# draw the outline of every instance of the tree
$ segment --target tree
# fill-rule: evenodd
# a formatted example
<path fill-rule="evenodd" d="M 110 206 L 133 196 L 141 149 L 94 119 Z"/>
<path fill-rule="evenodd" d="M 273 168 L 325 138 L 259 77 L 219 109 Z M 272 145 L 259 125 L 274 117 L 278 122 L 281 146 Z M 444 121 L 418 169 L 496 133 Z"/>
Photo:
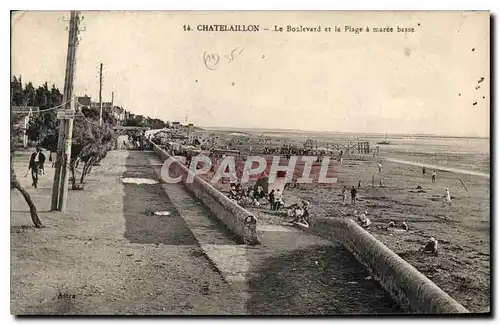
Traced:
<path fill-rule="evenodd" d="M 11 168 L 11 178 L 10 183 L 11 189 L 13 188 L 19 191 L 23 196 L 30 209 L 30 213 L 31 217 L 33 223 L 36 228 L 40 228 L 43 226 L 41 221 L 38 216 L 36 207 L 29 194 L 21 185 L 16 176 L 13 166 L 13 158 L 16 147 L 16 141 L 18 137 L 22 136 L 22 130 L 16 125 L 14 120 L 11 118 L 11 162 L 10 160 Z"/>
<path fill-rule="evenodd" d="M 15 76 L 14 76 L 11 82 L 11 106 L 19 106 L 23 104 L 24 93 L 21 78 L 20 76 L 18 80 Z"/>
<path fill-rule="evenodd" d="M 12 92 L 18 94 L 22 94 L 22 99 L 17 98 L 13 101 L 17 105 L 27 105 L 39 107 L 40 112 L 35 114 L 30 120 L 27 129 L 28 138 L 33 141 L 43 140 L 46 136 L 55 134 L 57 129 L 58 122 L 56 117 L 57 113 L 53 108 L 62 104 L 62 95 L 55 85 L 49 90 L 47 82 L 46 82 L 35 90 L 31 83 L 27 84 L 24 90 L 19 91 L 19 81 L 14 77 L 12 84 Z"/>
<path fill-rule="evenodd" d="M 30 82 L 26 84 L 24 89 L 23 92 L 23 101 L 22 105 L 25 106 L 35 106 L 36 100 L 36 92 L 31 82 Z"/>
<path fill-rule="evenodd" d="M 74 189 L 76 186 L 76 177 L 75 172 L 79 162 L 85 162 L 81 173 L 80 184 L 83 184 L 85 178 L 89 173 L 93 165 L 103 159 L 108 151 L 112 148 L 115 138 L 115 134 L 112 125 L 105 123 L 101 125 L 94 121 L 84 120 L 74 124 L 70 167 L 72 174 L 72 185 Z"/>

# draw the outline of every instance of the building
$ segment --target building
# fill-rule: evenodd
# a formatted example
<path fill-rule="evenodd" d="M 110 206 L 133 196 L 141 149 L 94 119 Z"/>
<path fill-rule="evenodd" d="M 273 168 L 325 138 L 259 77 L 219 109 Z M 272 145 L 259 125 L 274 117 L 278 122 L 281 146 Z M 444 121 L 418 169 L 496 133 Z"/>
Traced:
<path fill-rule="evenodd" d="M 78 104 L 76 108 L 77 112 L 79 110 L 79 106 L 83 106 L 88 108 L 91 107 L 91 97 L 90 97 L 86 95 L 82 97 L 77 97 L 77 102 L 79 105 Z"/>
<path fill-rule="evenodd" d="M 126 118 L 126 113 L 124 109 L 118 106 L 114 106 L 112 110 L 112 114 L 115 119 L 120 123 L 122 123 Z"/>
<path fill-rule="evenodd" d="M 102 102 L 102 107 L 103 111 L 106 110 L 111 110 L 112 108 L 112 102 Z M 91 108 L 99 110 L 100 108 L 100 106 L 99 102 L 91 102 Z"/>
<path fill-rule="evenodd" d="M 128 118 L 127 113 L 124 109 L 118 106 L 114 106 L 112 102 L 102 102 L 102 106 L 103 112 L 107 111 L 111 113 L 113 116 L 120 124 Z M 79 105 L 77 105 L 77 112 L 79 109 L 79 107 L 91 108 L 99 112 L 100 108 L 99 102 L 93 102 L 89 96 L 85 95 L 86 96 L 77 97 L 77 101 Z"/>
<path fill-rule="evenodd" d="M 176 121 L 172 122 L 172 128 L 175 129 L 180 129 L 181 125 L 180 122 Z"/>

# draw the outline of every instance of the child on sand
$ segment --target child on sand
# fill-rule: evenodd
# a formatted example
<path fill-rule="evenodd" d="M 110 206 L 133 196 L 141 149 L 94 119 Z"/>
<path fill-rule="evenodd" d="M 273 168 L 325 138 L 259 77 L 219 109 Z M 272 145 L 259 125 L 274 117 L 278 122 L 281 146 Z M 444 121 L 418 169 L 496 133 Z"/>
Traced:
<path fill-rule="evenodd" d="M 445 203 L 449 204 L 450 206 L 452 202 L 451 200 L 451 196 L 450 192 L 448 188 L 445 188 Z"/>
<path fill-rule="evenodd" d="M 425 245 L 421 248 L 418 250 L 425 252 L 430 252 L 435 255 L 439 254 L 438 253 L 438 241 L 433 237 L 431 237 Z"/>
<path fill-rule="evenodd" d="M 355 205 L 356 201 L 356 198 L 357 192 L 354 186 L 352 186 L 352 188 L 350 192 L 351 192 L 351 204 Z"/>
<path fill-rule="evenodd" d="M 345 185 L 342 189 L 342 201 L 343 205 L 345 205 L 347 201 L 347 189 Z"/>

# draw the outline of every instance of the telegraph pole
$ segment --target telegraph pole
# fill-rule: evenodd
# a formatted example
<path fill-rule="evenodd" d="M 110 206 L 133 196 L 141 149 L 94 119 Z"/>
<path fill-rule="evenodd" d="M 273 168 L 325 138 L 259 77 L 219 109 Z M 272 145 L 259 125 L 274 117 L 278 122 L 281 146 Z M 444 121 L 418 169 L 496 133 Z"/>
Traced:
<path fill-rule="evenodd" d="M 71 143 L 72 137 L 73 119 L 60 119 L 58 144 L 53 185 L 51 206 L 51 210 L 65 211 L 67 198 L 68 184 L 68 175 L 67 171 L 71 155 Z M 64 110 L 74 111 L 73 84 L 74 78 L 74 72 L 76 57 L 76 50 L 78 39 L 78 28 L 80 20 L 79 12 L 72 11 L 69 26 L 68 46 L 64 90 L 63 96 Z"/>
<path fill-rule="evenodd" d="M 111 107 L 113 110 L 114 106 L 114 91 L 112 91 L 111 103 Z"/>
<path fill-rule="evenodd" d="M 100 81 L 99 92 L 99 103 L 100 115 L 99 124 L 102 125 L 102 75 L 103 63 L 100 63 L 100 68 L 99 77 Z"/>

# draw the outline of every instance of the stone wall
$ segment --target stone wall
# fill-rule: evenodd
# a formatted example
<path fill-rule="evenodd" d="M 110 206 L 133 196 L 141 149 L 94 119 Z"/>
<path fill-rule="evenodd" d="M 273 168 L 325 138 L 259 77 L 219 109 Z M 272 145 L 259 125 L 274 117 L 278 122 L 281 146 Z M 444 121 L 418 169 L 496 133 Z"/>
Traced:
<path fill-rule="evenodd" d="M 256 231 L 257 219 L 248 211 L 230 199 L 207 182 L 193 173 L 183 164 L 178 160 L 174 159 L 169 168 L 170 177 L 182 176 L 182 181 L 187 188 L 202 202 L 206 205 L 219 220 L 233 233 L 238 236 L 243 243 L 250 245 L 261 244 Z M 155 144 L 153 144 L 153 149 L 159 158 L 164 161 L 172 157 L 170 155 Z M 193 182 L 186 182 L 187 177 L 190 173 L 193 178 Z"/>
<path fill-rule="evenodd" d="M 413 313 L 426 314 L 443 314 L 466 313 L 470 312 L 453 299 L 430 280 L 409 264 L 351 219 L 329 218 L 313 218 L 310 230 L 320 236 L 333 241 L 341 241 L 344 245 L 371 274 L 403 309 Z"/>

